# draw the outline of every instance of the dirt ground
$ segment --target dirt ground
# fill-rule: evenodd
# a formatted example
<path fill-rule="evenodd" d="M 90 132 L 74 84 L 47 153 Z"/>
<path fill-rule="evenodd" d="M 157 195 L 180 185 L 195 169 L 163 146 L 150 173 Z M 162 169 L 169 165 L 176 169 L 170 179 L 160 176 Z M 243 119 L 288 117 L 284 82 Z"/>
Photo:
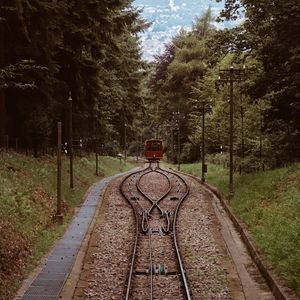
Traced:
<path fill-rule="evenodd" d="M 233 265 L 228 257 L 227 250 L 220 232 L 220 226 L 213 210 L 210 197 L 199 184 L 190 178 L 186 178 L 190 187 L 190 192 L 181 209 L 178 221 L 178 228 L 179 243 L 193 294 L 193 299 L 243 299 L 242 289 Z M 128 269 L 134 230 L 134 223 L 133 214 L 129 205 L 119 192 L 119 186 L 122 179 L 118 178 L 109 184 L 104 196 L 102 205 L 89 243 L 88 250 L 85 256 L 81 274 L 73 298 L 74 300 L 85 299 L 118 299 L 122 299 Z"/>

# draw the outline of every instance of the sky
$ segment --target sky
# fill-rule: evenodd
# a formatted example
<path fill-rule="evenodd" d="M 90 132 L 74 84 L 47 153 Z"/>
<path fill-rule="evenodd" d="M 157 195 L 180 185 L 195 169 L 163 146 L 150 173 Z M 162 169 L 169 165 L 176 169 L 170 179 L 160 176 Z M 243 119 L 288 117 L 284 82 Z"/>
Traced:
<path fill-rule="evenodd" d="M 211 5 L 212 12 L 214 16 L 217 16 L 220 11 L 224 6 L 224 2 L 218 3 L 214 0 L 134 0 L 133 5 L 139 8 L 143 8 L 142 17 L 147 21 L 152 22 L 152 25 L 144 32 L 140 36 L 142 44 L 143 54 L 143 58 L 147 60 L 153 60 L 153 55 L 162 53 L 164 49 L 164 44 L 169 42 L 173 36 L 174 36 L 179 32 L 181 28 L 188 30 L 190 29 L 195 18 L 201 16 Z M 219 23 L 215 25 L 219 28 L 227 27 L 233 24 L 227 23 Z"/>

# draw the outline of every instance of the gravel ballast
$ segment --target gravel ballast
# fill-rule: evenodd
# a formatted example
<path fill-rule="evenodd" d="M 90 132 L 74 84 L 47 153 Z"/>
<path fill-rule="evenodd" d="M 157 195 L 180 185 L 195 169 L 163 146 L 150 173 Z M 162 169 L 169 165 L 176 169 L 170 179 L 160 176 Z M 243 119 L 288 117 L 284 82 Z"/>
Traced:
<path fill-rule="evenodd" d="M 177 225 L 178 240 L 192 293 L 193 299 L 241 299 L 241 290 L 237 278 L 227 254 L 222 238 L 219 232 L 219 226 L 210 203 L 210 197 L 197 182 L 189 178 L 185 178 L 190 188 L 190 193 L 182 205 L 178 216 Z M 123 295 L 131 257 L 132 244 L 135 230 L 132 208 L 120 194 L 119 186 L 123 178 L 119 178 L 110 183 L 105 193 L 100 211 L 88 247 L 79 281 L 77 285 L 73 299 L 77 300 L 82 299 L 117 299 L 121 300 Z M 161 174 L 152 173 L 144 176 L 140 182 L 147 194 L 155 199 L 164 193 L 167 183 Z M 174 295 L 178 294 L 178 299 L 182 297 L 174 282 L 179 280 L 172 275 L 163 277 L 157 285 L 169 286 L 173 293 L 169 293 L 172 297 L 168 296 L 168 287 L 164 296 L 160 296 L 154 293 L 155 299 L 177 299 Z M 148 300 L 141 285 L 144 277 L 144 286 L 149 282 L 147 276 L 141 276 L 136 292 L 140 290 L 141 294 L 133 294 L 135 299 Z M 158 237 L 157 242 L 153 239 L 153 246 L 157 245 L 156 257 L 169 257 L 165 255 L 167 248 L 161 245 Z M 167 262 L 170 271 L 176 268 L 176 263 Z M 170 206 L 174 206 L 173 202 L 167 198 L 164 203 Z M 141 269 L 148 265 L 146 263 L 138 264 Z M 160 278 L 155 276 L 155 282 Z M 170 258 L 175 256 L 170 254 Z M 145 244 L 147 239 L 145 235 Z"/>

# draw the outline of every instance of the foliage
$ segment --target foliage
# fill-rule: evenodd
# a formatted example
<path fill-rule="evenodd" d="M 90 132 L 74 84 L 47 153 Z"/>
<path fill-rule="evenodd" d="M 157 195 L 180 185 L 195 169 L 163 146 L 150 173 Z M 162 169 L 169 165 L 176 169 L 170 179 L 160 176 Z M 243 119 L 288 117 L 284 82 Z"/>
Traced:
<path fill-rule="evenodd" d="M 300 141 L 299 137 L 300 131 L 300 96 L 299 92 L 300 80 L 299 82 L 300 75 L 299 71 L 300 57 L 299 51 L 300 47 L 299 37 L 300 21 L 300 3 L 296 0 L 261 1 L 245 0 L 239 1 L 227 0 L 225 9 L 221 14 L 221 18 L 230 19 L 234 19 L 244 11 L 245 16 L 245 20 L 242 27 L 244 32 L 240 37 L 235 35 L 237 41 L 245 40 L 247 45 L 245 48 L 253 58 L 260 62 L 261 68 L 255 77 L 247 92 L 253 100 L 261 99 L 270 103 L 264 114 L 265 125 L 264 132 L 272 134 L 272 142 L 275 150 L 283 144 L 286 144 L 277 157 L 277 160 L 286 161 L 290 161 L 299 158 Z"/>
<path fill-rule="evenodd" d="M 189 125 L 189 115 L 193 110 L 191 98 L 191 89 L 208 74 L 208 66 L 212 66 L 214 61 L 210 60 L 212 54 L 206 43 L 208 37 L 214 34 L 215 30 L 212 25 L 212 18 L 210 9 L 201 17 L 196 19 L 191 32 L 186 32 L 182 30 L 166 47 L 165 52 L 161 55 L 155 57 L 155 69 L 149 81 L 149 85 L 154 99 L 158 99 L 157 112 L 157 118 L 161 128 L 158 131 L 166 142 L 167 156 L 175 160 L 177 156 L 172 153 L 177 150 L 175 140 L 178 140 L 178 123 L 180 127 L 180 142 L 184 151 L 182 158 L 187 161 L 198 157 L 192 154 L 197 152 L 194 150 L 199 147 L 199 143 L 194 144 L 191 136 L 193 127 Z M 177 110 L 181 114 L 174 115 Z"/>
<path fill-rule="evenodd" d="M 49 156 L 37 159 L 16 153 L 6 153 L 0 152 L 0 182 L 1 186 L 0 195 L 0 289 L 1 299 L 11 299 L 19 284 L 40 260 L 43 255 L 47 252 L 53 243 L 64 230 L 74 213 L 76 206 L 80 205 L 81 201 L 89 186 L 100 179 L 95 173 L 95 156 L 74 159 L 74 166 L 75 192 L 69 189 L 68 157 L 63 157 L 62 176 L 62 193 L 64 218 L 65 224 L 63 228 L 54 224 L 52 218 L 56 210 L 56 158 Z M 128 162 L 120 167 L 118 158 L 104 157 L 99 157 L 99 171 L 102 176 L 109 176 L 133 168 L 135 164 Z"/>
<path fill-rule="evenodd" d="M 234 179 L 235 185 L 235 195 L 233 201 L 230 203 L 235 213 L 242 221 L 246 223 L 253 236 L 255 241 L 265 260 L 273 266 L 276 272 L 284 277 L 292 289 L 300 296 L 300 269 L 299 265 L 300 249 L 299 239 L 300 225 L 299 221 L 300 207 L 300 163 L 281 168 L 264 172 L 258 172 L 250 174 L 235 175 Z M 206 177 L 206 181 L 220 190 L 224 196 L 227 192 L 228 172 L 220 165 L 209 163 Z M 181 165 L 181 170 L 200 177 L 201 171 L 201 163 L 195 164 L 185 164 Z"/>
<path fill-rule="evenodd" d="M 35 144 L 40 144 L 47 138 L 53 138 L 57 120 L 68 122 L 66 103 L 71 90 L 73 101 L 74 136 L 99 138 L 102 142 L 113 140 L 121 142 L 121 128 L 125 121 L 131 122 L 135 111 L 141 102 L 140 90 L 141 70 L 144 66 L 141 60 L 137 33 L 146 26 L 139 16 L 140 12 L 131 6 L 131 1 L 126 0 L 110 1 L 100 1 L 88 0 L 83 2 L 71 1 L 3 0 L 0 6 L 0 17 L 3 34 L 2 38 L 6 45 L 0 64 L 0 87 L 6 91 L 7 134 L 33 140 Z M 64 126 L 64 138 L 68 136 L 68 129 Z"/>
<path fill-rule="evenodd" d="M 213 154 L 228 152 L 229 120 L 229 108 L 228 101 L 230 94 L 229 85 L 218 86 L 219 69 L 228 70 L 230 66 L 239 69 L 246 65 L 246 77 L 244 82 L 234 83 L 233 103 L 234 109 L 234 146 L 235 168 L 250 172 L 260 168 L 273 168 L 299 159 L 300 148 L 299 105 L 299 63 L 297 29 L 299 25 L 299 3 L 293 0 L 272 2 L 266 1 L 259 2 L 250 0 L 238 1 L 228 0 L 219 20 L 234 19 L 241 15 L 245 17 L 244 24 L 231 29 L 217 30 L 213 27 L 210 9 L 201 17 L 196 19 L 191 32 L 181 31 L 166 47 L 165 52 L 156 58 L 154 71 L 149 81 L 149 86 L 154 99 L 159 99 L 155 109 L 158 122 L 162 128 L 159 133 L 164 140 L 168 158 L 174 161 L 177 155 L 171 154 L 176 151 L 174 140 L 177 136 L 178 122 L 172 117 L 176 111 L 180 111 L 180 144 L 184 152 L 180 158 L 185 162 L 191 162 L 201 158 L 202 120 L 202 103 L 205 102 L 205 119 L 206 153 Z M 287 27 L 287 32 L 282 30 Z"/>

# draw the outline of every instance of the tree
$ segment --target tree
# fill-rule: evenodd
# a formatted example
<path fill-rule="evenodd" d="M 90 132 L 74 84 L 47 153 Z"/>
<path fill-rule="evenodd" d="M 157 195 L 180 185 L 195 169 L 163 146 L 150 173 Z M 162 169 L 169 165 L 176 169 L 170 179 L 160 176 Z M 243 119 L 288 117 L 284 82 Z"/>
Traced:
<path fill-rule="evenodd" d="M 111 1 L 53 1 L 21 0 L 11 1 L 3 0 L 0 6 L 1 17 L 7 24 L 4 31 L 7 41 L 4 54 L 5 62 L 0 65 L 1 69 L 0 81 L 5 87 L 6 101 L 1 101 L 7 105 L 8 132 L 12 136 L 22 136 L 28 139 L 35 139 L 38 145 L 43 139 L 52 137 L 57 120 L 62 119 L 67 124 L 66 101 L 71 90 L 73 100 L 73 114 L 75 136 L 94 138 L 100 133 L 104 142 L 105 133 L 114 132 L 117 139 L 119 139 L 120 115 L 129 119 L 140 100 L 139 93 L 139 74 L 142 64 L 137 33 L 145 27 L 145 23 L 139 18 L 140 11 L 133 8 L 130 1 L 125 0 Z M 129 108 L 129 101 L 133 101 L 132 110 L 124 113 L 122 107 Z M 63 134 L 68 135 L 66 125 Z"/>
<path fill-rule="evenodd" d="M 265 112 L 265 125 L 266 131 L 277 132 L 278 140 L 273 140 L 275 149 L 284 142 L 288 147 L 278 155 L 285 161 L 299 158 L 300 140 L 299 136 L 300 128 L 300 96 L 299 92 L 300 82 L 299 80 L 300 76 L 299 71 L 300 57 L 299 53 L 300 45 L 299 39 L 300 25 L 300 5 L 299 1 L 293 0 L 285 1 L 281 0 L 275 1 L 263 1 L 243 0 L 238 2 L 233 0 L 228 0 L 224 10 L 221 15 L 222 18 L 231 19 L 235 19 L 243 10 L 246 18 L 243 27 L 245 33 L 242 37 L 247 40 L 248 50 L 261 62 L 262 70 L 257 75 L 257 77 L 250 89 L 249 93 L 253 101 L 260 98 L 270 102 L 272 106 Z"/>

